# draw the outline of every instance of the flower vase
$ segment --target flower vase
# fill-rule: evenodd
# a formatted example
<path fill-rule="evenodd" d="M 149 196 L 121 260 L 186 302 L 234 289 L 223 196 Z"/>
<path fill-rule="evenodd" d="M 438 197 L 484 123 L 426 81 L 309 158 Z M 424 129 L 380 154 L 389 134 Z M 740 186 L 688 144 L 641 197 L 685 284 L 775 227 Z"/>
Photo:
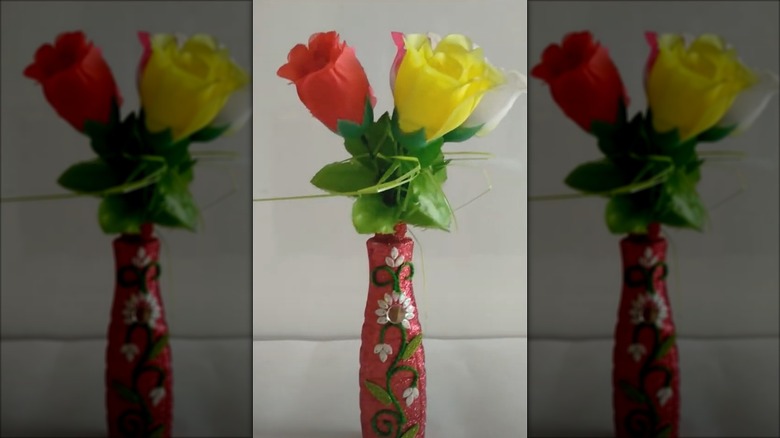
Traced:
<path fill-rule="evenodd" d="M 144 224 L 140 234 L 124 234 L 113 241 L 116 271 L 116 283 L 108 332 L 105 379 L 108 428 L 110 437 L 171 437 L 172 415 L 172 382 L 171 353 L 168 341 L 168 329 L 160 293 L 158 279 L 160 275 L 159 257 L 160 241 L 152 235 L 152 224 Z"/>
<path fill-rule="evenodd" d="M 612 378 L 613 390 L 614 427 L 618 438 L 631 437 L 679 437 L 679 411 L 680 410 L 678 352 L 675 339 L 675 329 L 666 287 L 667 266 L 665 262 L 667 242 L 660 234 L 660 225 L 652 224 L 645 235 L 631 234 L 621 240 L 621 249 L 623 273 L 622 289 L 614 341 Z"/>
<path fill-rule="evenodd" d="M 370 280 L 361 337 L 359 378 L 362 437 L 424 438 L 426 417 L 426 386 L 425 359 L 422 341 L 422 333 L 412 285 L 414 270 L 412 259 L 414 246 L 412 239 L 406 236 L 406 224 L 400 224 L 395 227 L 395 234 L 378 234 L 367 240 Z"/>

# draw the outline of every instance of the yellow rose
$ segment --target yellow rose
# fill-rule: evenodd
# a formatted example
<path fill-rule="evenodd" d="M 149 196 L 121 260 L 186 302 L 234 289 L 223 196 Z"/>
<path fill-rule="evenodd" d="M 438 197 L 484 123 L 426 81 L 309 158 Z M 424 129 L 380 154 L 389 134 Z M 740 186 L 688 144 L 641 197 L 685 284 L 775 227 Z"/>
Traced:
<path fill-rule="evenodd" d="M 234 93 L 247 86 L 249 79 L 248 74 L 232 61 L 227 50 L 219 45 L 217 41 L 209 35 L 197 34 L 186 40 L 181 47 L 175 35 L 163 34 L 149 35 L 141 32 L 139 36 L 145 49 L 139 68 L 139 91 L 147 128 L 152 132 L 158 132 L 170 128 L 175 141 L 184 138 L 211 124 Z"/>
<path fill-rule="evenodd" d="M 716 35 L 706 34 L 698 37 L 687 47 L 683 37 L 675 34 L 656 35 L 650 32 L 647 36 L 652 49 L 647 67 L 645 86 L 649 106 L 652 111 L 653 123 L 656 132 L 667 132 L 677 127 L 681 140 L 689 139 L 716 125 L 727 112 L 739 94 L 756 82 L 755 74 L 740 62 L 734 50 Z"/>
<path fill-rule="evenodd" d="M 426 140 L 439 138 L 463 124 L 473 112 L 486 92 L 504 82 L 504 75 L 485 60 L 482 49 L 476 46 L 465 36 L 456 34 L 445 36 L 436 45 L 437 35 L 409 34 L 403 36 L 403 47 L 399 44 L 396 64 L 391 72 L 391 81 L 400 130 L 409 133 L 424 129 Z"/>

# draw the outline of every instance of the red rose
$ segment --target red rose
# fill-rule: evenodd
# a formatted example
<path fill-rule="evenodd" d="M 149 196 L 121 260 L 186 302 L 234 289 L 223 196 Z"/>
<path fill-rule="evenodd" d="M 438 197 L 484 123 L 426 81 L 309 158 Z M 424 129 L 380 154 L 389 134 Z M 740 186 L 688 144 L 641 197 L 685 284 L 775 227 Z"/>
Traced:
<path fill-rule="evenodd" d="M 112 102 L 121 105 L 122 99 L 111 71 L 102 56 L 100 49 L 87 40 L 83 32 L 60 33 L 54 44 L 44 44 L 35 52 L 35 61 L 25 69 L 24 75 L 42 84 L 45 97 L 59 115 L 79 131 L 83 132 L 85 121 L 90 120 L 107 124 L 109 120 Z"/>
<path fill-rule="evenodd" d="M 353 48 L 340 41 L 339 35 L 334 31 L 325 33 L 315 33 L 310 38 L 307 46 L 299 43 L 288 53 L 288 63 L 278 69 L 277 75 L 293 82 L 296 86 L 299 98 L 315 117 L 333 131 L 337 133 L 337 120 L 346 120 L 362 125 L 366 99 L 370 97 L 372 108 L 376 101 L 365 72 L 357 58 Z"/>
<path fill-rule="evenodd" d="M 542 62 L 532 69 L 531 75 L 544 81 L 549 85 L 553 98 L 567 116 L 573 120 L 586 131 L 590 132 L 593 121 L 616 123 L 621 102 L 627 107 L 629 99 L 619 74 L 606 49 L 594 41 L 590 32 L 579 32 L 566 35 L 561 45 L 552 44 L 545 49 L 542 56 Z"/>

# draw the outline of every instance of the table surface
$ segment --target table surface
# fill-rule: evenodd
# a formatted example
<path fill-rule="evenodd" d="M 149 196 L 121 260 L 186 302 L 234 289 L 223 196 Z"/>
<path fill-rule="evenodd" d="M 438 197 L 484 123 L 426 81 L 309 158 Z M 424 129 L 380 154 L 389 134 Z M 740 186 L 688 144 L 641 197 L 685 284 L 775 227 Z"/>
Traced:
<path fill-rule="evenodd" d="M 254 438 L 360 438 L 358 370 L 359 340 L 309 341 L 276 341 L 254 342 Z M 517 438 L 526 436 L 526 338 L 481 339 L 425 339 L 428 403 L 426 437 L 464 438 L 486 437 L 497 438 Z"/>

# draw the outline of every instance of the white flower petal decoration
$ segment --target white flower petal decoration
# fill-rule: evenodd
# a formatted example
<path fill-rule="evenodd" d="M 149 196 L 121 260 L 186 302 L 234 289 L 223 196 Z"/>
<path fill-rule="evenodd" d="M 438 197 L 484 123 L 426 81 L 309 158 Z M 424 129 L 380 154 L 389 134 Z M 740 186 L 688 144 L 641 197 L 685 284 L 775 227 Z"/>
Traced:
<path fill-rule="evenodd" d="M 394 246 L 391 251 L 389 256 L 385 258 L 385 262 L 388 267 L 396 268 L 400 266 L 404 263 L 405 259 L 404 255 L 400 255 L 398 249 Z"/>
<path fill-rule="evenodd" d="M 636 325 L 643 323 L 648 323 L 655 324 L 658 328 L 662 327 L 664 322 L 668 316 L 668 308 L 662 297 L 658 294 L 652 293 L 646 293 L 638 296 L 632 303 L 630 311 L 631 322 Z"/>
<path fill-rule="evenodd" d="M 383 344 L 377 344 L 374 348 L 374 353 L 379 355 L 380 361 L 384 363 L 387 359 L 389 355 L 393 354 L 393 350 L 390 345 L 382 343 Z"/>
<path fill-rule="evenodd" d="M 667 386 L 662 388 L 658 390 L 657 394 L 656 394 L 658 399 L 661 406 L 664 406 L 672 396 L 673 392 L 671 388 Z"/>
<path fill-rule="evenodd" d="M 384 301 L 378 300 L 378 307 L 374 313 L 378 316 L 377 323 L 382 324 L 386 324 L 389 322 L 395 324 L 400 324 L 407 329 L 411 328 L 410 320 L 414 318 L 415 310 L 410 297 L 394 291 L 392 295 L 385 294 Z"/>
<path fill-rule="evenodd" d="M 414 401 L 419 397 L 419 390 L 415 387 L 409 387 L 402 393 L 402 397 L 405 398 L 406 404 L 407 406 L 411 406 Z"/>
<path fill-rule="evenodd" d="M 764 110 L 770 100 L 780 87 L 780 81 L 777 75 L 768 71 L 757 71 L 758 82 L 751 87 L 739 94 L 729 109 L 717 124 L 718 127 L 727 127 L 737 125 L 732 134 L 737 134 L 746 130 L 751 126 Z"/>
<path fill-rule="evenodd" d="M 640 265 L 647 269 L 650 269 L 658 263 L 658 258 L 654 254 L 651 248 L 647 247 L 645 251 L 643 256 L 640 257 L 639 262 Z"/>
<path fill-rule="evenodd" d="M 152 401 L 152 405 L 156 406 L 160 403 L 165 396 L 166 394 L 165 388 L 163 386 L 159 386 L 154 388 L 150 391 L 149 396 Z"/>
<path fill-rule="evenodd" d="M 476 108 L 469 117 L 463 124 L 464 127 L 475 127 L 483 124 L 481 129 L 477 132 L 476 136 L 484 136 L 492 132 L 509 112 L 520 95 L 527 91 L 527 77 L 516 71 L 505 72 L 502 68 L 501 70 L 505 77 L 504 83 L 488 91 L 482 98 Z"/>
<path fill-rule="evenodd" d="M 152 262 L 151 261 L 143 247 L 139 247 L 136 256 L 133 257 L 132 261 L 133 265 L 139 268 L 143 268 Z"/>
<path fill-rule="evenodd" d="M 136 356 L 139 352 L 139 348 L 134 344 L 125 344 L 120 348 L 120 352 L 124 355 L 128 362 L 132 362 L 132 361 Z"/>
<path fill-rule="evenodd" d="M 646 349 L 644 345 L 634 343 L 629 346 L 627 351 L 629 355 L 631 355 L 634 361 L 637 362 L 647 353 Z"/>
<path fill-rule="evenodd" d="M 145 324 L 153 328 L 156 324 L 161 315 L 160 305 L 151 293 L 136 293 L 129 298 L 125 303 L 123 310 L 123 317 L 126 325 L 137 323 Z"/>

